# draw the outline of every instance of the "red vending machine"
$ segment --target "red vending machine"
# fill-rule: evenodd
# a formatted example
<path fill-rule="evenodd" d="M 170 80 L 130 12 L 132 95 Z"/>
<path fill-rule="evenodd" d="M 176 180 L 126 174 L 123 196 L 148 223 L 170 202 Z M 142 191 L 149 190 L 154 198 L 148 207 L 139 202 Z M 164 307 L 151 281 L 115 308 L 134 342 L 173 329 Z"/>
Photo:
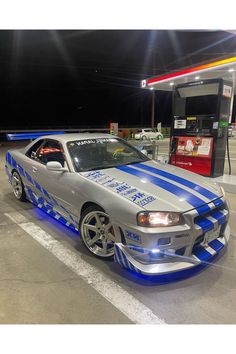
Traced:
<path fill-rule="evenodd" d="M 225 158 L 228 124 L 230 116 L 231 101 L 233 94 L 232 82 L 226 81 L 222 79 L 213 79 L 209 80 L 202 80 L 197 82 L 193 82 L 176 86 L 173 92 L 173 118 L 171 130 L 170 149 L 170 164 L 174 165 L 205 176 L 214 177 L 223 175 Z"/>

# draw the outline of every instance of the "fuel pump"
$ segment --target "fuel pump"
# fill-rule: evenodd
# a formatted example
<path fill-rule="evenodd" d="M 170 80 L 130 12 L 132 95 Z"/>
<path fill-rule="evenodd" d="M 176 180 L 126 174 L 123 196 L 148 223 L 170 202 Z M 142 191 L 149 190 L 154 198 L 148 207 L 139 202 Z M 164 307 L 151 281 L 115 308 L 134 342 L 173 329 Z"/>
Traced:
<path fill-rule="evenodd" d="M 215 79 L 203 80 L 177 85 L 173 92 L 173 116 L 171 129 L 170 150 L 170 164 L 174 165 L 205 176 L 215 177 L 223 175 L 225 159 L 228 125 L 231 113 L 231 100 L 233 100 L 233 82 L 220 79 Z"/>

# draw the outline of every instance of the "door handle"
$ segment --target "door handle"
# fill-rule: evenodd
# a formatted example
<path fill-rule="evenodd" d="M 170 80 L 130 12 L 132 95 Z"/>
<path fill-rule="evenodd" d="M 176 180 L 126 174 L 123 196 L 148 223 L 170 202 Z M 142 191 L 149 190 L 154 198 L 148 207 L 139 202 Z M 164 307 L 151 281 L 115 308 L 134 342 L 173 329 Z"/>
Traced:
<path fill-rule="evenodd" d="M 36 173 L 38 169 L 37 168 L 33 166 L 32 169 L 33 172 Z"/>

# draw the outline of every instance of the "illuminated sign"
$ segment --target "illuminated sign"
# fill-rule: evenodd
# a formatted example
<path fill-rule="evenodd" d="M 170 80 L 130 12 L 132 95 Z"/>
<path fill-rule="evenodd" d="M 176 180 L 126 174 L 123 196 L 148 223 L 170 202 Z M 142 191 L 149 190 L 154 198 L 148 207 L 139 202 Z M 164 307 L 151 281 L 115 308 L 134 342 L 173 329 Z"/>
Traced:
<path fill-rule="evenodd" d="M 146 80 L 142 80 L 141 83 L 141 87 L 144 88 L 145 88 L 147 84 Z"/>
<path fill-rule="evenodd" d="M 189 68 L 179 71 L 164 75 L 146 80 L 146 85 L 141 87 L 151 86 L 157 83 L 172 80 L 175 78 L 177 78 L 197 72 L 209 69 L 213 69 L 227 65 L 236 63 L 236 57 L 231 57 L 226 59 L 220 60 L 206 64 L 200 65 L 195 67 Z M 141 81 L 144 82 L 145 80 Z"/>

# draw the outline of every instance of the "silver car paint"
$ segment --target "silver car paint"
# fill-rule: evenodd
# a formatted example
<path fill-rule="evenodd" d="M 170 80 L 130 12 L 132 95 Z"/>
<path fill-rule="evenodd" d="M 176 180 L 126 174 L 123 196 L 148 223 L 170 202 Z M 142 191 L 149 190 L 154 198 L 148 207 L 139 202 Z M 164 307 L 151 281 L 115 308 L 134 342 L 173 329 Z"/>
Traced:
<path fill-rule="evenodd" d="M 125 183 L 149 197 L 152 196 L 156 199 L 145 205 L 141 206 L 130 200 L 121 193 L 118 193 L 96 179 L 90 179 L 88 172 L 77 173 L 74 169 L 66 144 L 70 140 L 101 138 L 112 136 L 105 134 L 64 134 L 66 135 L 47 136 L 36 139 L 24 149 L 9 151 L 17 163 L 22 166 L 29 175 L 52 195 L 59 204 L 54 209 L 77 226 L 79 222 L 82 207 L 85 203 L 92 202 L 98 204 L 108 213 L 116 231 L 116 239 L 118 246 L 121 241 L 120 227 L 125 234 L 126 230 L 140 237 L 140 242 L 126 238 L 127 247 L 131 244 L 136 245 L 149 250 L 155 248 L 159 239 L 182 235 L 182 237 L 174 239 L 171 245 L 172 250 L 185 246 L 186 248 L 185 255 L 189 260 L 171 257 L 171 264 L 175 263 L 175 268 L 182 269 L 184 263 L 188 269 L 189 265 L 198 263 L 191 253 L 195 239 L 203 232 L 194 226 L 192 221 L 197 215 L 195 208 L 184 199 L 145 180 L 114 168 L 105 169 L 100 171 L 104 176 L 120 183 Z M 36 141 L 46 138 L 60 141 L 63 148 L 68 167 L 68 172 L 59 172 L 47 170 L 46 166 L 24 155 Z M 143 210 L 168 211 L 183 212 L 186 223 L 173 227 L 151 228 L 137 226 L 137 213 Z M 223 199 L 221 190 L 218 185 L 210 182 L 205 178 L 175 167 L 158 163 L 154 161 L 147 161 L 145 165 L 158 168 L 198 184 Z M 123 251 L 140 271 L 142 264 L 148 264 L 148 257 L 140 255 L 140 253 L 128 248 Z M 212 200 L 199 193 L 172 180 L 172 184 L 182 188 L 202 200 L 203 205 L 207 203 L 212 207 Z M 165 260 L 155 260 L 150 262 L 149 271 L 143 269 L 143 273 L 157 274 L 165 272 L 165 266 L 155 273 L 156 265 L 169 263 Z M 36 187 L 31 186 L 35 193 L 40 194 Z M 164 180 L 170 180 L 164 177 L 160 177 Z M 23 183 L 28 183 L 23 177 Z M 166 268 L 166 272 L 173 271 Z M 12 166 L 7 167 L 12 171 Z M 167 249 L 164 245 L 161 249 Z M 134 169 L 139 170 L 139 168 L 133 167 Z M 152 176 L 153 172 L 148 174 Z"/>

